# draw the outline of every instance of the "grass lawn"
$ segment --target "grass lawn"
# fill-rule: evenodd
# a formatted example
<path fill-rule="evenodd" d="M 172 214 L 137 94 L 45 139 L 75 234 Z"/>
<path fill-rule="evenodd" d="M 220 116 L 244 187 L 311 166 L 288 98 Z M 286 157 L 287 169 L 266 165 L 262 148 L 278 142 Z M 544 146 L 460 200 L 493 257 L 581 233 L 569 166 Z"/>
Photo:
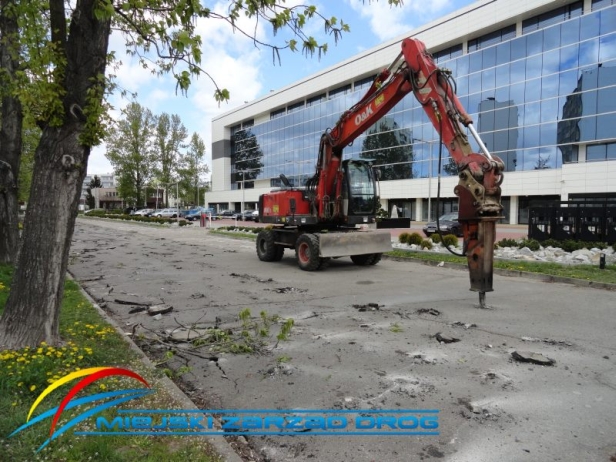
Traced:
<path fill-rule="evenodd" d="M 606 265 L 605 269 L 601 270 L 598 266 L 588 265 L 566 265 L 550 262 L 536 262 L 513 260 L 507 260 L 495 259 L 494 264 L 494 268 L 513 271 L 535 273 L 602 283 L 616 284 L 616 265 Z M 443 262 L 466 265 L 466 258 L 454 256 L 450 254 L 413 251 L 398 249 L 387 253 L 387 255 L 400 258 L 408 258 L 425 261 Z"/>
<path fill-rule="evenodd" d="M 146 366 L 113 327 L 107 323 L 83 295 L 74 281 L 67 280 L 60 318 L 60 330 L 64 342 L 62 346 L 35 345 L 18 351 L 8 350 L 0 351 L 0 415 L 4 416 L 0 423 L 0 459 L 14 462 L 43 460 L 64 461 L 187 461 L 215 461 L 220 460 L 203 437 L 139 436 L 78 436 L 73 434 L 74 430 L 90 431 L 94 429 L 95 417 L 87 419 L 52 441 L 41 452 L 36 452 L 40 445 L 49 437 L 51 418 L 43 420 L 12 437 L 8 437 L 13 431 L 25 423 L 29 410 L 39 395 L 51 384 L 70 373 L 87 368 L 111 366 L 129 369 L 144 378 L 155 392 L 119 406 L 128 409 L 181 409 L 182 405 L 176 402 L 165 389 L 161 381 L 162 372 Z M 112 376 L 92 383 L 75 397 L 87 396 L 107 391 L 145 388 L 142 384 L 131 378 Z M 74 380 L 59 387 L 44 398 L 36 408 L 31 418 L 57 406 L 78 380 Z M 0 313 L 3 309 L 10 289 L 13 268 L 0 264 Z M 56 430 L 73 417 L 80 415 L 90 403 L 62 412 Z M 116 414 L 116 407 L 97 415 L 106 415 L 110 421 Z"/>

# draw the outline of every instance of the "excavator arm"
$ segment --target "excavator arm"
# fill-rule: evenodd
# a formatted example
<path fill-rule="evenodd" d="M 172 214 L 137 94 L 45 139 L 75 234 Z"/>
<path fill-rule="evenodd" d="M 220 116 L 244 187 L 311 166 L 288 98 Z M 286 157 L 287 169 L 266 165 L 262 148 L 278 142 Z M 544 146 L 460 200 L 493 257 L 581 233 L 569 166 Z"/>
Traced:
<path fill-rule="evenodd" d="M 485 293 L 492 290 L 493 258 L 496 224 L 501 215 L 502 207 L 500 199 L 504 165 L 501 159 L 490 154 L 472 125 L 472 120 L 460 103 L 455 93 L 455 85 L 449 71 L 439 69 L 421 41 L 408 37 L 401 44 L 402 51 L 390 67 L 380 72 L 367 92 L 360 101 L 344 113 L 334 127 L 322 136 L 316 176 L 319 180 L 315 204 L 319 216 L 334 217 L 340 211 L 342 150 L 389 112 L 399 101 L 412 92 L 423 107 L 457 167 L 459 182 L 454 191 L 459 198 L 459 220 L 463 226 L 464 240 L 463 250 L 467 257 L 472 291 L 480 292 L 480 306 L 485 306 Z M 467 127 L 480 148 L 480 153 L 474 153 L 463 128 Z"/>

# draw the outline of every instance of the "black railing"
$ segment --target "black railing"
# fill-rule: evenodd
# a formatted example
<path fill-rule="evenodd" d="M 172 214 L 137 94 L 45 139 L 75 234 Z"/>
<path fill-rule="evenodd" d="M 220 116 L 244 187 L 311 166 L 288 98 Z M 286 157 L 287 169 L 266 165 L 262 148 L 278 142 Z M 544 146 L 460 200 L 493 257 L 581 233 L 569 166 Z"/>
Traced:
<path fill-rule="evenodd" d="M 570 201 L 531 207 L 529 211 L 528 237 L 540 241 L 548 239 L 564 240 L 568 239 L 589 242 L 605 242 L 611 244 L 616 243 L 616 204 L 603 202 L 583 202 Z"/>

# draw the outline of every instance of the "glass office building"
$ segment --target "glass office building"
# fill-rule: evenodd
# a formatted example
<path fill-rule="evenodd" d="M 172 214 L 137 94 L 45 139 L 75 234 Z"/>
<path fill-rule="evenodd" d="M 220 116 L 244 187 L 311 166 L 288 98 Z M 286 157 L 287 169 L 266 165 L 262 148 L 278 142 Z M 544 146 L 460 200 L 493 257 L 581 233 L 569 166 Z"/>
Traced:
<path fill-rule="evenodd" d="M 546 201 L 591 200 L 616 201 L 616 6 L 614 0 L 590 0 L 570 2 L 537 0 L 531 10 L 508 0 L 482 1 L 407 34 L 423 41 L 440 67 L 450 69 L 458 86 L 456 92 L 490 152 L 503 159 L 506 169 L 503 192 L 504 222 L 527 223 L 529 206 Z M 207 202 L 220 208 L 255 208 L 258 195 L 280 185 L 279 174 L 284 174 L 293 185 L 300 186 L 313 174 L 321 134 L 336 123 L 342 113 L 360 100 L 378 71 L 388 65 L 399 52 L 401 37 L 302 81 L 221 116 L 213 120 L 213 185 Z M 381 201 L 389 211 L 421 222 L 457 208 L 457 200 L 452 190 L 457 183 L 456 170 L 445 148 L 439 149 L 439 137 L 417 100 L 410 94 L 345 150 L 345 157 L 372 159 L 381 171 Z M 436 200 L 439 164 L 442 178 L 441 197 L 437 211 Z"/>

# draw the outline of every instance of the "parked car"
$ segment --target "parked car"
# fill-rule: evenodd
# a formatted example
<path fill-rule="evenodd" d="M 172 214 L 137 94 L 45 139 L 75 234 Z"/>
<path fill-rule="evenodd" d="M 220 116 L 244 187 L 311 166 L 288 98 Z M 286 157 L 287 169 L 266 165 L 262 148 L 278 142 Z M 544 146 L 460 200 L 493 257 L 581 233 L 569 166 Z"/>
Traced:
<path fill-rule="evenodd" d="M 241 219 L 241 213 L 233 210 L 222 210 L 218 215 L 219 217 L 224 218 L 230 218 L 234 219 L 239 218 Z"/>
<path fill-rule="evenodd" d="M 176 208 L 168 208 L 164 209 L 158 210 L 152 215 L 159 218 L 174 218 L 178 217 L 179 213 L 178 209 Z"/>
<path fill-rule="evenodd" d="M 134 215 L 137 215 L 146 217 L 150 217 L 155 211 L 154 209 L 146 208 L 138 210 L 135 213 L 134 211 Z"/>
<path fill-rule="evenodd" d="M 256 222 L 260 221 L 259 220 L 259 212 L 258 210 L 254 210 L 252 213 L 252 220 Z"/>
<path fill-rule="evenodd" d="M 241 218 L 244 221 L 253 221 L 253 210 L 247 210 L 242 213 Z"/>
<path fill-rule="evenodd" d="M 458 219 L 458 213 L 450 213 L 439 217 L 440 230 L 443 235 L 448 234 L 453 234 L 459 237 L 463 236 L 462 227 Z M 426 224 L 423 228 L 424 234 L 428 237 L 437 232 L 437 225 L 436 221 L 431 221 Z"/>
<path fill-rule="evenodd" d="M 210 214 L 213 221 L 217 218 L 216 213 L 214 209 L 202 207 L 198 207 L 189 211 L 185 216 L 186 220 L 191 221 L 200 220 L 202 213 L 205 213 L 209 218 Z"/>

